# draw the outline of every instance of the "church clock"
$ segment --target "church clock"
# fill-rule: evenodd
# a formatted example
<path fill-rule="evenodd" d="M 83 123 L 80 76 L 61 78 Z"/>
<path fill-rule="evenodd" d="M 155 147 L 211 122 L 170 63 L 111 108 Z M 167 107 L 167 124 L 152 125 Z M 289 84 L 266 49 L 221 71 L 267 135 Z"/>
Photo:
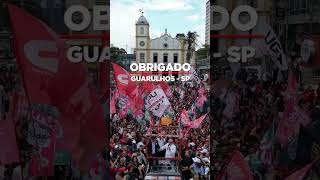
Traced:
<path fill-rule="evenodd" d="M 145 46 L 145 42 L 144 41 L 140 41 L 140 46 L 143 46 L 141 47 Z"/>

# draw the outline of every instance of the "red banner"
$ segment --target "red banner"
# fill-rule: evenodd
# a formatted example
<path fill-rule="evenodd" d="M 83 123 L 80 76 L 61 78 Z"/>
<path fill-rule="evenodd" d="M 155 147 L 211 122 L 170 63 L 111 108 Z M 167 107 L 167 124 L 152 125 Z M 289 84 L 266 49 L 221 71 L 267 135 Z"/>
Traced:
<path fill-rule="evenodd" d="M 91 162 L 99 151 L 100 152 L 106 140 L 105 128 L 102 110 L 95 90 L 89 87 L 88 76 L 87 71 L 83 64 L 70 62 L 66 57 L 68 45 L 62 40 L 45 24 L 26 12 L 14 6 L 9 4 L 9 10 L 13 32 L 15 37 L 15 49 L 17 60 L 23 76 L 26 93 L 31 104 L 50 105 L 56 107 L 60 112 L 59 120 L 63 130 L 63 138 L 56 141 L 64 149 L 70 150 L 79 164 L 81 169 L 86 170 L 91 166 Z M 76 156 L 77 152 L 82 152 L 80 156 Z M 91 143 L 94 138 L 95 144 Z M 79 141 L 82 139 L 86 139 L 86 141 Z"/>
<path fill-rule="evenodd" d="M 120 66 L 114 63 L 112 63 L 114 71 L 114 76 L 118 89 L 119 93 L 121 94 L 125 94 L 130 95 L 132 91 L 134 91 L 137 85 L 135 82 L 131 81 L 131 75 L 124 69 Z"/>
<path fill-rule="evenodd" d="M 218 180 L 253 180 L 252 174 L 250 169 L 241 152 L 237 151 L 235 151 L 231 160 L 226 168 L 220 176 L 219 178 L 218 176 Z"/>
<path fill-rule="evenodd" d="M 205 118 L 206 118 L 207 114 L 205 114 L 203 115 L 197 119 L 193 121 L 191 121 L 185 124 L 186 126 L 190 126 L 190 128 L 199 128 Z"/>
<path fill-rule="evenodd" d="M 289 100 L 287 100 L 285 109 L 283 113 L 283 116 L 279 123 L 276 134 L 277 140 L 283 145 L 287 145 L 291 137 L 294 136 L 298 135 L 299 131 L 300 124 L 304 125 L 304 126 L 308 124 L 310 122 L 310 118 L 308 116 L 299 106 L 295 104 L 295 100 L 292 96 Z"/>
<path fill-rule="evenodd" d="M 307 165 L 303 168 L 297 171 L 286 178 L 285 180 L 303 180 L 306 175 L 312 167 L 314 163 L 313 162 Z"/>
<path fill-rule="evenodd" d="M 18 148 L 16 142 L 15 129 L 13 119 L 10 117 L 8 117 L 8 118 L 0 120 L 0 164 L 9 164 L 15 162 L 19 162 L 19 155 Z"/>

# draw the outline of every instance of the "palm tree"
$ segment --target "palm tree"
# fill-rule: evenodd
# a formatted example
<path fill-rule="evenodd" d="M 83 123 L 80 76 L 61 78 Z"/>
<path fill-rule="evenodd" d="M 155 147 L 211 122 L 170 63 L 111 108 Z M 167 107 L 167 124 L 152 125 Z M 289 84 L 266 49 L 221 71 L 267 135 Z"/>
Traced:
<path fill-rule="evenodd" d="M 189 31 L 187 35 L 187 39 L 186 40 L 188 45 L 187 52 L 187 58 L 186 56 L 187 63 L 190 63 L 190 60 L 192 56 L 192 54 L 195 50 L 197 37 L 200 36 L 196 33 L 198 32 L 193 32 Z"/>

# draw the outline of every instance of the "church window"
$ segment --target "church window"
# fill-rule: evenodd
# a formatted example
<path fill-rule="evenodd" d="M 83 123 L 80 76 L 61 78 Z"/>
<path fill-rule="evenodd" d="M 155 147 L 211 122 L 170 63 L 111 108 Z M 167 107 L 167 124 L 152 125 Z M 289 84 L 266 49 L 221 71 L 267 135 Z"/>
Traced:
<path fill-rule="evenodd" d="M 178 53 L 174 53 L 173 58 L 174 63 L 178 63 Z"/>
<path fill-rule="evenodd" d="M 154 53 L 153 56 L 153 62 L 156 63 L 158 62 L 158 53 Z"/>
<path fill-rule="evenodd" d="M 163 62 L 166 63 L 168 62 L 168 55 L 169 54 L 165 53 L 163 55 Z"/>
<path fill-rule="evenodd" d="M 144 34 L 144 28 L 142 26 L 140 29 L 140 34 Z"/>
<path fill-rule="evenodd" d="M 143 63 L 145 62 L 145 53 L 140 53 L 140 62 Z"/>

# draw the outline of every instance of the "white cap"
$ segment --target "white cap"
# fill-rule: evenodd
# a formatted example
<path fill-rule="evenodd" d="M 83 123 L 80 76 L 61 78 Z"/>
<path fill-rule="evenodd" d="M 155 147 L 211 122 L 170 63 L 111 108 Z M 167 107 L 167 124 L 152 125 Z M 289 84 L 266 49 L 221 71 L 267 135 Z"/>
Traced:
<path fill-rule="evenodd" d="M 119 147 L 119 145 L 117 145 L 116 144 L 115 149 L 118 149 Z"/>
<path fill-rule="evenodd" d="M 140 141 L 137 145 L 138 150 L 140 146 L 144 146 L 145 145 L 141 142 Z"/>
<path fill-rule="evenodd" d="M 195 143 L 191 142 L 192 143 L 188 143 L 190 144 L 188 145 L 195 146 Z"/>
<path fill-rule="evenodd" d="M 208 174 L 210 170 L 209 167 L 206 167 L 205 170 L 205 175 L 207 175 Z"/>
<path fill-rule="evenodd" d="M 134 137 L 130 134 L 127 134 L 128 138 L 131 139 Z"/>
<path fill-rule="evenodd" d="M 136 142 L 133 138 L 132 143 L 135 144 L 136 144 Z"/>
<path fill-rule="evenodd" d="M 197 163 L 201 163 L 201 160 L 199 158 L 195 157 L 196 158 L 192 158 L 193 162 Z"/>
<path fill-rule="evenodd" d="M 205 163 L 210 163 L 209 157 L 208 159 L 207 157 L 202 159 Z"/>
<path fill-rule="evenodd" d="M 199 151 L 202 153 L 208 153 L 208 150 L 206 149 L 201 150 L 203 151 Z"/>

